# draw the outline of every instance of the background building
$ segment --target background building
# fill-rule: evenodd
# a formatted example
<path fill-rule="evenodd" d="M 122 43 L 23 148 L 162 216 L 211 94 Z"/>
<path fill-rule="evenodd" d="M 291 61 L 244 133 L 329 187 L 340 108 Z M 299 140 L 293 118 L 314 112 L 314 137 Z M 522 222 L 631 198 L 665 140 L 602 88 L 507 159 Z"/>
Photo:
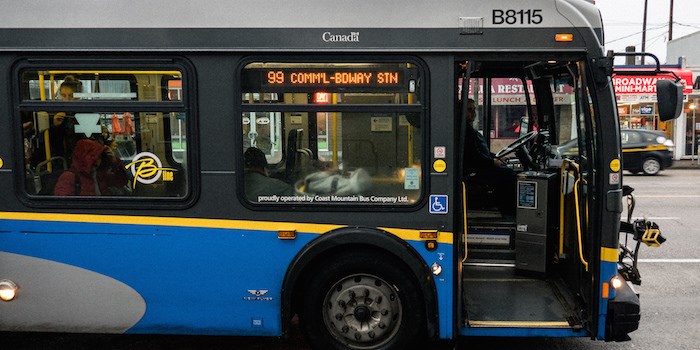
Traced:
<path fill-rule="evenodd" d="M 693 157 L 697 158 L 700 130 L 700 31 L 672 40 L 667 45 L 667 61 L 678 60 L 680 67 L 685 70 L 692 72 L 693 79 L 691 92 L 687 93 L 683 113 L 676 121 L 677 126 L 675 131 L 674 140 L 677 146 L 676 153 L 676 158 L 686 158 Z"/>

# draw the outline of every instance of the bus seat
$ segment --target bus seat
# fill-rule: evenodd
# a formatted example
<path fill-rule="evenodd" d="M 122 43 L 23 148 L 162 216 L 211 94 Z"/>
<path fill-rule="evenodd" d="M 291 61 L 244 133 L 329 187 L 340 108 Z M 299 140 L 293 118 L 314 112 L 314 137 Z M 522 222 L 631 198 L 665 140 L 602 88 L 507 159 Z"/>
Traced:
<path fill-rule="evenodd" d="M 67 161 L 64 157 L 56 156 L 47 160 L 40 162 L 33 171 L 29 169 L 28 174 L 31 178 L 31 184 L 28 185 L 28 191 L 33 194 L 48 195 L 52 195 L 54 187 L 58 178 L 64 171 L 68 169 Z"/>
<path fill-rule="evenodd" d="M 299 172 L 302 177 L 308 174 L 317 170 L 315 162 L 316 158 L 315 158 L 312 150 L 308 148 L 300 148 L 296 150 L 298 159 L 297 163 L 299 168 Z"/>
<path fill-rule="evenodd" d="M 288 134 L 287 138 L 287 142 L 285 152 L 285 180 L 290 183 L 294 183 L 298 179 L 300 171 L 299 157 L 298 152 L 298 146 L 302 136 L 303 129 L 292 129 Z"/>
<path fill-rule="evenodd" d="M 470 173 L 465 176 L 465 181 L 467 185 L 467 201 L 469 204 L 469 210 L 484 210 L 491 211 L 496 210 L 495 189 L 491 184 L 485 183 L 478 181 L 474 173 Z"/>

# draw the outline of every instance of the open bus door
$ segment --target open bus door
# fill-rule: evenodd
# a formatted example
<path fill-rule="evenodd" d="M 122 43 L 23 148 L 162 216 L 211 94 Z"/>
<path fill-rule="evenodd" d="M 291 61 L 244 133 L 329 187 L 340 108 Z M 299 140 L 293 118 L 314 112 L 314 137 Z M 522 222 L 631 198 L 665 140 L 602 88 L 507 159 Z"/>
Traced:
<path fill-rule="evenodd" d="M 492 335 L 587 336 L 593 334 L 597 315 L 595 272 L 592 256 L 599 238 L 588 230 L 588 209 L 592 192 L 588 187 L 593 146 L 588 140 L 592 140 L 591 106 L 588 98 L 582 60 L 571 59 L 558 62 L 532 59 L 519 62 L 490 60 L 458 62 L 455 67 L 460 84 L 456 91 L 455 114 L 459 128 L 459 152 L 463 177 L 461 186 L 462 209 L 455 221 L 462 224 L 461 308 L 462 320 L 461 335 Z M 468 170 L 471 166 L 465 154 L 473 144 L 468 141 L 468 133 L 477 130 L 501 165 L 512 169 L 517 178 L 517 187 L 507 200 L 515 204 L 515 212 L 509 212 L 496 205 L 503 193 L 477 181 Z M 475 103 L 478 115 L 471 131 L 467 123 L 467 101 Z M 575 143 L 566 161 L 557 151 L 560 145 Z M 518 132 L 506 128 L 512 124 L 520 126 Z"/>
<path fill-rule="evenodd" d="M 595 166 L 620 155 L 619 146 L 615 147 L 617 123 L 606 111 L 614 111 L 609 74 L 601 74 L 597 61 L 574 56 L 555 61 L 534 56 L 520 61 L 497 61 L 492 58 L 455 65 L 463 78 L 456 107 L 460 135 L 459 142 L 463 173 L 461 217 L 464 247 L 460 287 L 462 322 L 461 335 L 524 336 L 583 336 L 611 340 L 625 340 L 639 325 L 639 299 L 626 284 L 613 281 L 621 276 L 630 281 L 636 273 L 636 251 L 621 249 L 621 257 L 617 262 L 618 230 L 610 219 L 615 217 L 614 198 L 623 191 L 606 185 L 596 176 Z M 469 170 L 471 159 L 465 155 L 471 146 L 486 144 L 497 159 L 517 173 L 517 190 L 507 199 L 516 202 L 515 215 L 496 205 L 504 194 L 493 190 L 504 183 L 480 184 Z M 669 120 L 679 116 L 682 94 L 677 82 L 660 79 L 657 85 L 661 120 Z M 623 233 L 633 232 L 638 242 L 648 235 L 648 245 L 659 245 L 663 241 L 654 223 L 639 225 L 622 225 Z M 517 119 L 521 129 L 514 141 L 502 128 Z M 481 137 L 481 142 L 471 143 L 467 141 L 470 132 Z M 473 128 L 467 122 L 467 111 L 480 114 L 469 118 L 476 121 Z M 626 265 L 624 261 L 631 256 L 633 263 Z M 595 100 L 598 95 L 612 97 Z M 475 105 L 467 110 L 467 101 Z M 516 157 L 504 159 L 510 153 Z"/>

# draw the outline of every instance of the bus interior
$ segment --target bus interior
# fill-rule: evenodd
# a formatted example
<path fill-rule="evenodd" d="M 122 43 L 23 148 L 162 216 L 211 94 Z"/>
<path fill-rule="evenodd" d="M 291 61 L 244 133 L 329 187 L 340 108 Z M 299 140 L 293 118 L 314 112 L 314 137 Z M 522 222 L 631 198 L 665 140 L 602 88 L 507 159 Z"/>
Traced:
<path fill-rule="evenodd" d="M 24 156 L 25 162 L 25 185 L 27 193 L 36 199 L 52 197 L 56 182 L 61 173 L 70 168 L 73 149 L 78 140 L 90 139 L 110 148 L 122 165 L 143 165 L 143 154 L 151 154 L 170 175 L 156 181 L 145 181 L 137 186 L 133 177 L 129 179 L 129 185 L 110 188 L 106 196 L 150 197 L 184 197 L 188 196 L 186 159 L 187 143 L 186 113 L 182 96 L 182 75 L 181 71 L 109 69 L 40 69 L 29 67 L 21 69 L 21 95 L 23 132 L 25 140 Z M 73 82 L 70 97 L 62 96 L 59 92 L 67 82 Z M 120 104 L 121 108 L 114 111 L 114 104 Z"/>
<path fill-rule="evenodd" d="M 463 317 L 466 330 L 482 327 L 535 328 L 560 329 L 576 333 L 583 329 L 589 320 L 591 293 L 591 272 L 586 261 L 592 237 L 587 232 L 587 186 L 593 145 L 584 141 L 594 139 L 590 133 L 594 108 L 587 94 L 585 62 L 572 59 L 557 60 L 504 61 L 460 61 L 455 70 L 461 72 L 457 92 L 456 120 L 460 122 L 466 119 L 461 107 L 463 98 L 472 99 L 477 107 L 474 128 L 483 135 L 494 157 L 517 175 L 516 193 L 498 192 L 499 183 L 487 183 L 473 177 L 464 163 L 463 189 L 465 193 L 463 207 L 464 238 L 462 272 Z M 498 206 L 498 196 L 508 195 L 515 210 L 507 212 Z M 564 143 L 575 144 L 563 157 L 558 148 Z"/>

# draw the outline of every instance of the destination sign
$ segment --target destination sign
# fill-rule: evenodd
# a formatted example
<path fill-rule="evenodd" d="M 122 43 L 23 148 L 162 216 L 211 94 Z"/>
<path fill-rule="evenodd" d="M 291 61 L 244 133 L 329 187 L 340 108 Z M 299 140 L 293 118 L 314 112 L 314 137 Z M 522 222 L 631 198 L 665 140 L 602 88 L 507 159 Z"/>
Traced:
<path fill-rule="evenodd" d="M 242 85 L 246 92 L 264 91 L 269 92 L 292 92 L 323 91 L 332 92 L 336 91 L 373 92 L 381 91 L 392 92 L 415 92 L 416 80 L 416 71 L 412 69 L 375 70 L 348 68 L 307 68 L 279 68 L 261 69 L 244 69 Z"/>

